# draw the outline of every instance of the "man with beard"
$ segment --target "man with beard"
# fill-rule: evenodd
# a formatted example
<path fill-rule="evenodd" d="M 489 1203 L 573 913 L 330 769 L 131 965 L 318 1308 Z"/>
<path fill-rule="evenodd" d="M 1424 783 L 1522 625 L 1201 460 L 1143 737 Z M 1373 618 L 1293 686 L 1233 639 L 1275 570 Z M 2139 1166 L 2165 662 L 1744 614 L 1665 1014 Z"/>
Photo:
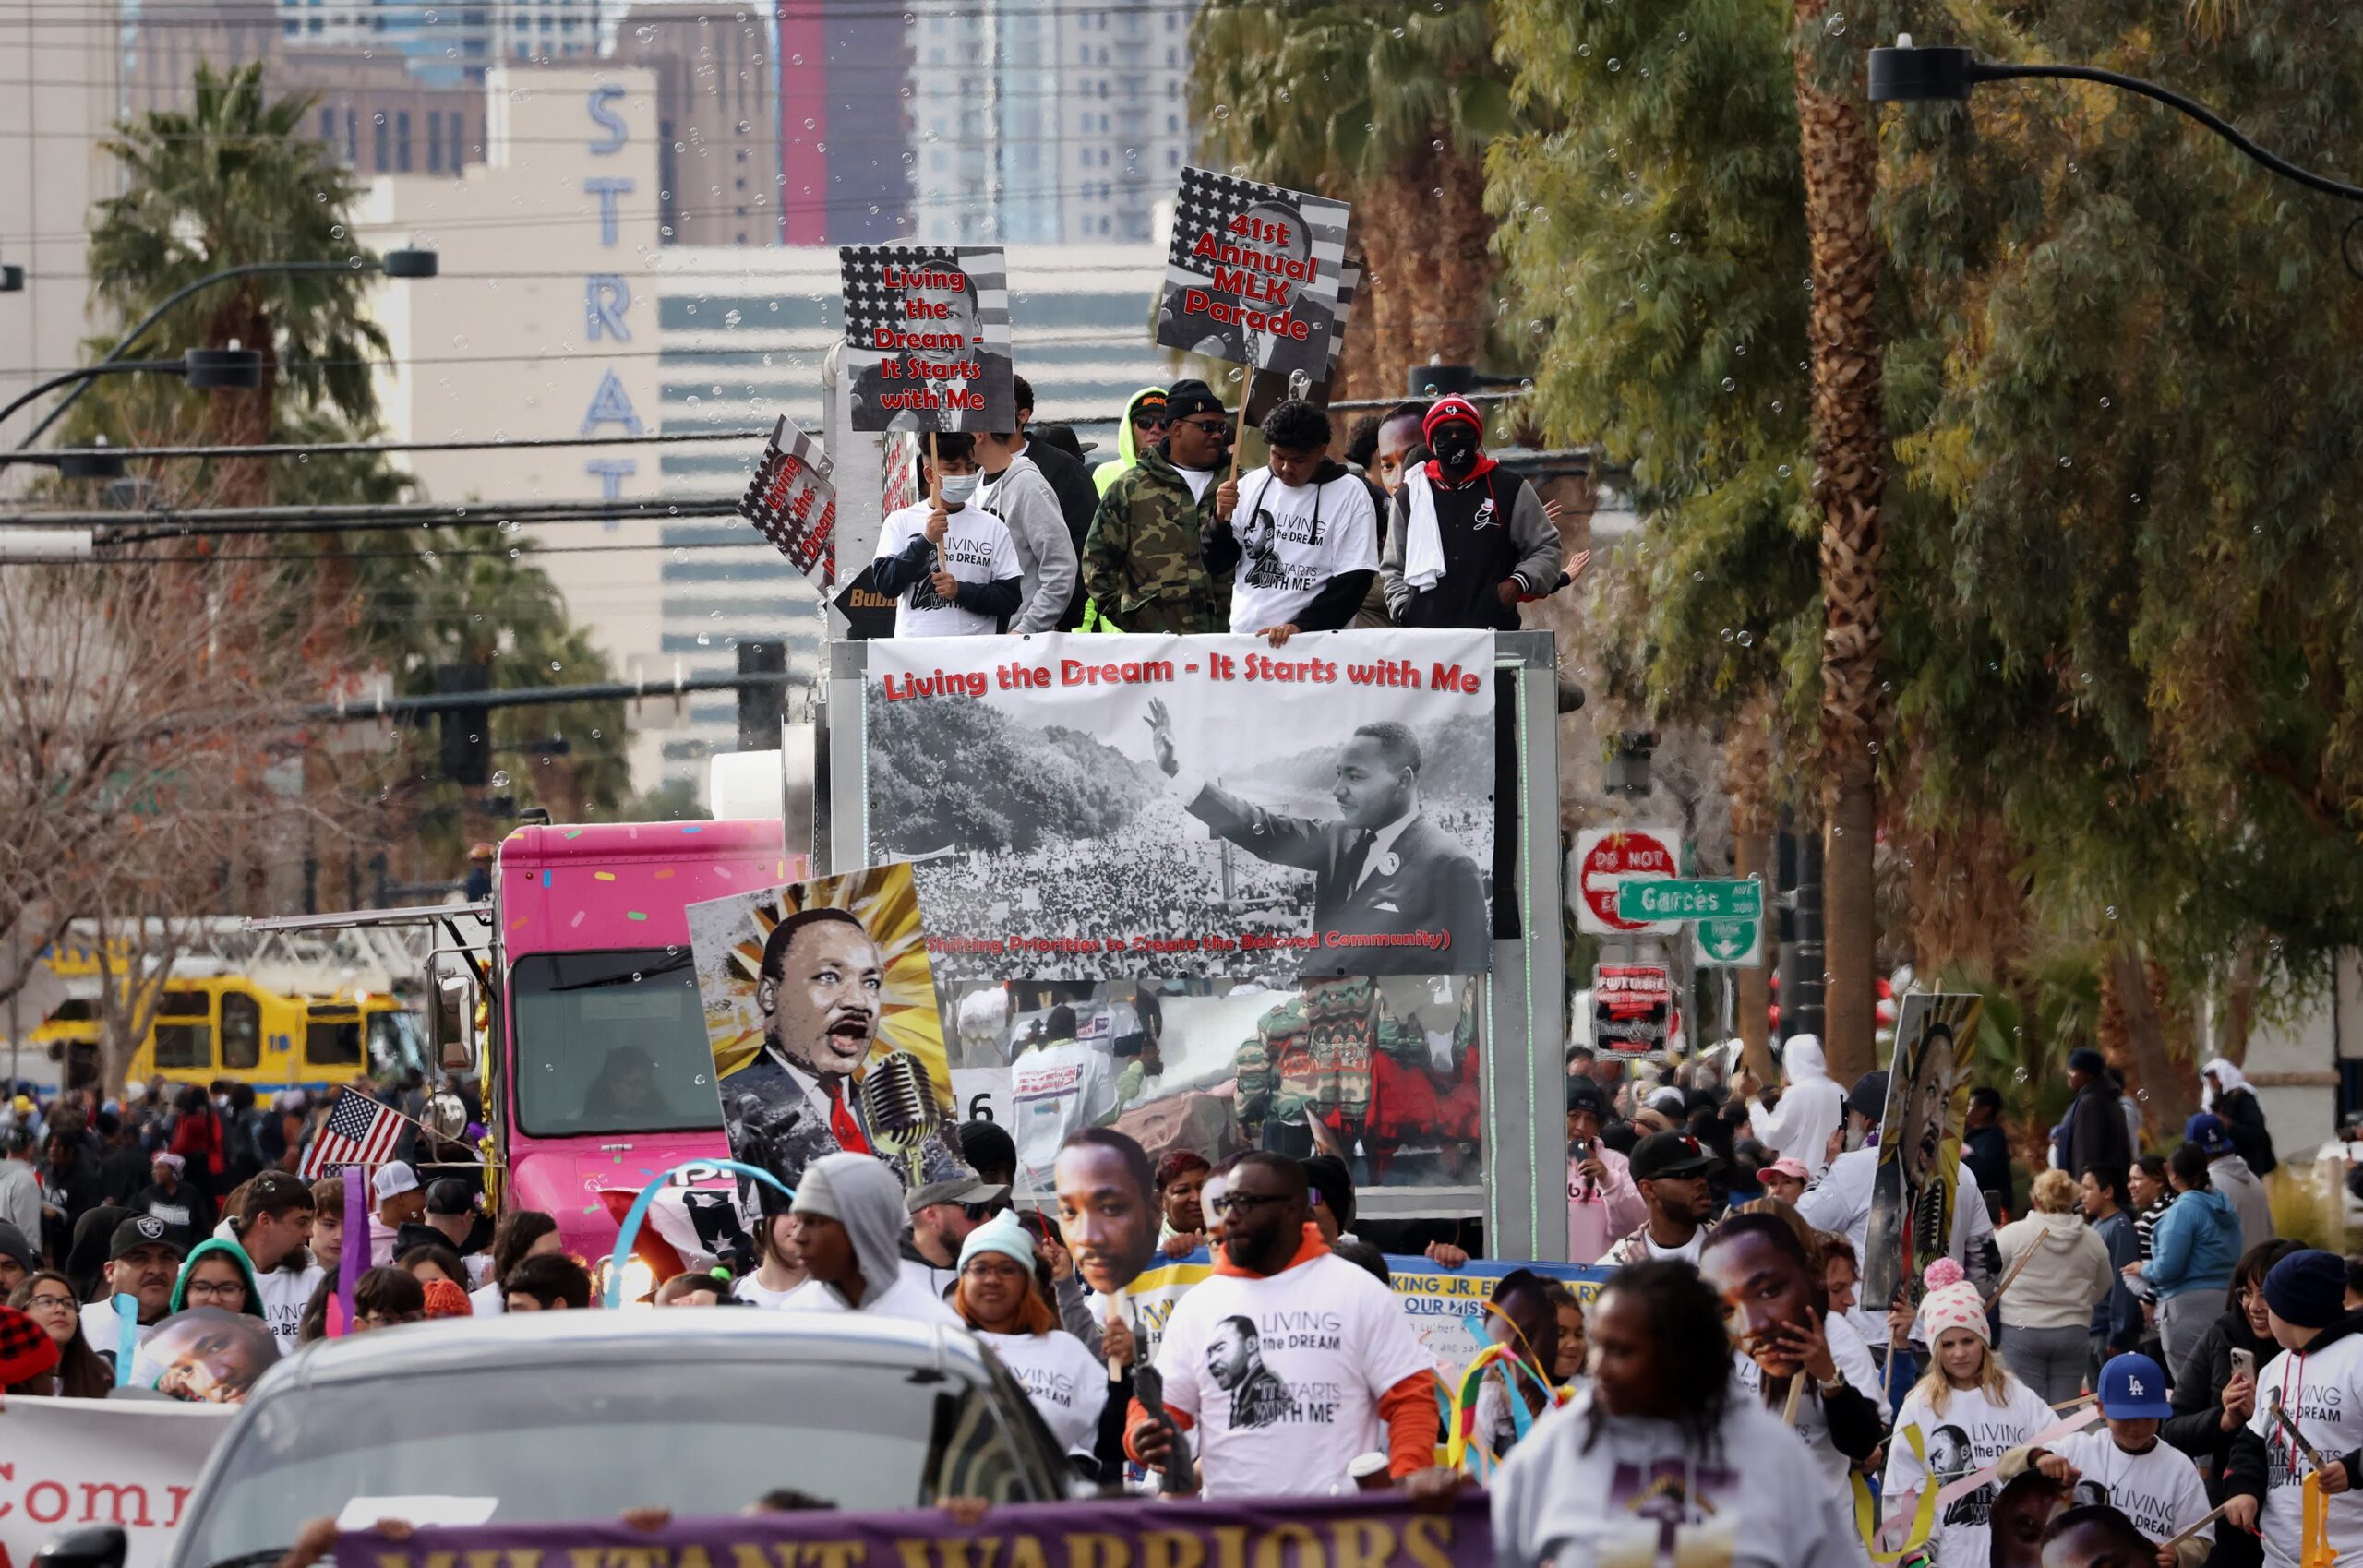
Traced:
<path fill-rule="evenodd" d="M 1301 1163 L 1261 1150 L 1240 1157 L 1217 1204 L 1225 1217 L 1223 1260 L 1172 1310 L 1156 1359 L 1170 1425 L 1154 1419 L 1136 1401 L 1128 1406 L 1126 1452 L 1145 1465 L 1162 1469 L 1174 1452 L 1175 1428 L 1197 1427 L 1200 1466 L 1206 1496 L 1323 1494 L 1343 1482 L 1354 1459 L 1375 1449 L 1388 1453 L 1390 1474 L 1398 1478 L 1430 1466 L 1438 1429 L 1433 1365 L 1390 1290 L 1355 1264 L 1333 1254 L 1311 1218 L 1309 1187 Z M 1270 1378 L 1285 1399 L 1267 1392 L 1240 1400 L 1258 1374 Z M 1251 1341 L 1238 1327 L 1241 1320 L 1255 1332 Z"/>
<path fill-rule="evenodd" d="M 1268 862 L 1313 872 L 1314 934 L 1325 940 L 1321 953 L 1305 955 L 1304 973 L 1413 974 L 1483 965 L 1491 930 L 1482 880 L 1472 856 L 1426 816 L 1420 793 L 1422 750 L 1408 726 L 1385 720 L 1359 726 L 1337 758 L 1332 792 L 1341 820 L 1331 823 L 1259 808 L 1181 766 L 1168 709 L 1152 698 L 1148 714 L 1155 761 L 1174 784 L 1174 796 L 1214 834 Z M 1331 944 L 1331 936 L 1365 940 Z"/>
<path fill-rule="evenodd" d="M 1640 1140 L 1629 1157 L 1628 1168 L 1649 1214 L 1644 1224 L 1614 1245 L 1600 1262 L 1607 1267 L 1620 1267 L 1654 1259 L 1678 1258 L 1696 1265 L 1701 1257 L 1705 1226 L 1715 1211 L 1708 1178 L 1718 1163 L 1697 1139 L 1680 1131 L 1661 1131 Z"/>
<path fill-rule="evenodd" d="M 1085 584 L 1105 628 L 1139 633 L 1213 633 L 1228 628 L 1229 588 L 1209 569 L 1201 546 L 1201 531 L 1213 508 L 1217 469 L 1222 464 L 1229 430 L 1228 413 L 1212 389 L 1200 380 L 1176 381 L 1164 399 L 1168 423 L 1161 441 L 1139 449 L 1138 460 L 1103 488 L 1080 563 Z"/>
<path fill-rule="evenodd" d="M 137 1298 L 138 1343 L 145 1344 L 169 1311 L 170 1302 L 186 1243 L 185 1238 L 150 1214 L 127 1216 L 115 1227 L 110 1241 L 105 1296 L 81 1308 L 83 1339 L 112 1365 L 120 1345 L 121 1328 L 113 1300 L 119 1294 Z"/>
<path fill-rule="evenodd" d="M 729 1146 L 793 1187 L 810 1160 L 839 1151 L 872 1154 L 851 1079 L 869 1059 L 881 1023 L 884 957 L 858 918 L 845 908 L 817 907 L 791 915 L 770 932 L 759 968 L 756 999 L 765 1019 L 763 1048 L 753 1060 L 721 1082 Z"/>

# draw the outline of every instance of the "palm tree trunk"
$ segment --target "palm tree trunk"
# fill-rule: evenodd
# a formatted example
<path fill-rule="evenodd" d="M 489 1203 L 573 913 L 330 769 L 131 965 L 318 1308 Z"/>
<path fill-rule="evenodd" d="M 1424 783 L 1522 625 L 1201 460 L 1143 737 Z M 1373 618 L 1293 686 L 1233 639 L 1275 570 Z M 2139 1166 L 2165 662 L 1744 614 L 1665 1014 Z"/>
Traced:
<path fill-rule="evenodd" d="M 1366 371 L 1380 396 L 1401 396 L 1406 386 L 1405 370 L 1415 361 L 1409 348 L 1421 305 L 1416 276 L 1416 208 L 1408 181 L 1395 178 L 1376 180 L 1363 196 L 1364 221 L 1359 224 L 1370 269 L 1363 282 L 1369 297 L 1373 348 Z"/>
<path fill-rule="evenodd" d="M 1771 877 L 1771 835 L 1776 823 L 1771 798 L 1771 699 L 1764 696 L 1746 705 L 1726 743 L 1725 784 L 1731 801 L 1734 878 Z M 1772 957 L 1768 941 L 1759 964 L 1736 971 L 1738 1033 L 1743 1044 L 1743 1059 L 1759 1080 L 1769 1084 L 1777 1082 L 1777 1071 L 1769 1049 L 1769 966 Z"/>
<path fill-rule="evenodd" d="M 1875 1065 L 1875 845 L 1878 822 L 1877 750 L 1883 718 L 1878 676 L 1884 424 L 1879 343 L 1875 313 L 1882 252 L 1873 223 L 1877 153 L 1863 105 L 1852 93 L 1829 90 L 1818 78 L 1805 37 L 1825 8 L 1824 0 L 1797 0 L 1795 71 L 1813 289 L 1810 317 L 1815 490 L 1822 513 L 1820 554 L 1825 616 L 1820 736 L 1827 808 L 1824 878 L 1827 986 L 1826 1042 L 1831 1073 L 1842 1083 Z"/>
<path fill-rule="evenodd" d="M 1485 178 L 1480 159 L 1448 145 L 1435 160 L 1435 182 L 1430 190 L 1435 221 L 1433 245 L 1437 269 L 1437 287 L 1429 303 L 1427 333 L 1416 340 L 1428 353 L 1446 364 L 1479 364 L 1489 327 L 1485 314 L 1496 268 L 1489 245 L 1495 224 L 1484 207 Z"/>

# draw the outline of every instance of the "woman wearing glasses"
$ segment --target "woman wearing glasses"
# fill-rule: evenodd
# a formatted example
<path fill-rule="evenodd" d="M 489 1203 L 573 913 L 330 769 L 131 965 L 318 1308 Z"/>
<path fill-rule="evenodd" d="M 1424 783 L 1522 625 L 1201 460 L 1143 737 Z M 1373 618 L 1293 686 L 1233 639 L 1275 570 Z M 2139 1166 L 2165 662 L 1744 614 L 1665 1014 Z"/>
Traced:
<path fill-rule="evenodd" d="M 33 1273 L 21 1282 L 7 1304 L 25 1313 L 46 1333 L 58 1350 L 54 1393 L 63 1398 L 105 1398 L 114 1381 L 110 1368 L 81 1336 L 79 1305 L 65 1275 L 46 1270 Z"/>
<path fill-rule="evenodd" d="M 167 1310 L 167 1316 L 193 1308 L 213 1308 L 259 1318 L 264 1316 L 251 1263 L 241 1247 L 231 1241 L 210 1239 L 193 1249 L 182 1267 Z"/>
<path fill-rule="evenodd" d="M 1055 1440 L 1097 1477 L 1094 1445 L 1110 1385 L 1104 1370 L 1079 1338 L 1057 1327 L 1057 1316 L 1038 1279 L 1036 1241 L 1012 1211 L 1004 1210 L 969 1233 L 962 1246 L 953 1303 L 962 1319 L 993 1351 L 1026 1392 Z"/>

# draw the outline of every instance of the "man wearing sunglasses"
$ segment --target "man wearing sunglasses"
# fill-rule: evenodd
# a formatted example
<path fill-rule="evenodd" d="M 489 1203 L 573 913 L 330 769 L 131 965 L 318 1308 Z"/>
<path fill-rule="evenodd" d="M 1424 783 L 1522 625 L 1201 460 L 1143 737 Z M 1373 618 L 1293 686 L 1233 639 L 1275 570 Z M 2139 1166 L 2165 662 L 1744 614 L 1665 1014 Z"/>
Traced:
<path fill-rule="evenodd" d="M 1142 449 L 1137 462 L 1105 486 L 1086 543 L 1083 561 L 1084 581 L 1105 628 L 1145 633 L 1209 633 L 1228 630 L 1229 592 L 1206 566 L 1200 533 L 1211 512 L 1217 468 L 1224 460 L 1230 424 L 1219 398 L 1201 380 L 1175 382 L 1165 398 L 1170 424 L 1161 443 Z"/>
<path fill-rule="evenodd" d="M 996 1212 L 1010 1207 L 1008 1188 L 988 1183 L 975 1173 L 964 1171 L 955 1177 L 929 1183 L 913 1191 L 906 1201 L 912 1227 L 901 1240 L 900 1259 L 905 1277 L 915 1277 L 939 1298 L 956 1281 L 961 1250 L 968 1236 Z"/>
<path fill-rule="evenodd" d="M 1225 1230 L 1221 1262 L 1172 1309 L 1156 1359 L 1166 1410 L 1181 1427 L 1193 1427 L 1207 1496 L 1328 1492 L 1360 1454 L 1383 1448 L 1397 1478 L 1429 1466 L 1439 1425 L 1430 1362 L 1390 1289 L 1356 1265 L 1334 1255 L 1311 1219 L 1307 1172 L 1295 1159 L 1259 1150 L 1240 1157 L 1214 1203 Z M 1126 1448 L 1141 1463 L 1161 1468 L 1172 1453 L 1176 1435 L 1134 1402 L 1127 1415 Z"/>
<path fill-rule="evenodd" d="M 1098 494 L 1103 496 L 1115 480 L 1136 465 L 1141 452 L 1163 440 L 1171 422 L 1165 388 L 1144 388 L 1129 400 L 1124 418 L 1118 428 L 1118 457 L 1096 469 L 1090 475 Z"/>

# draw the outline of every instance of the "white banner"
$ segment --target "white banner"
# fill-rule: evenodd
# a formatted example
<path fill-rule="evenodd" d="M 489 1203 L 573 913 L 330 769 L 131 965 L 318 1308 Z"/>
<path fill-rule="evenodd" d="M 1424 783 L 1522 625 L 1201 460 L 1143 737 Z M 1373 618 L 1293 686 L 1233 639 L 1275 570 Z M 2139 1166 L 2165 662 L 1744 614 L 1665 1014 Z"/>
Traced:
<path fill-rule="evenodd" d="M 91 1526 L 121 1526 L 129 1543 L 126 1568 L 160 1568 L 168 1555 L 199 1472 L 237 1411 L 231 1406 L 138 1399 L 107 1401 L 9 1396 L 0 1407 L 0 1568 L 28 1568 L 40 1547 L 63 1531 Z"/>
<path fill-rule="evenodd" d="M 1244 976 L 1478 974 L 1490 967 L 1489 888 L 1494 826 L 1494 639 L 1490 631 L 1361 630 L 1298 636 L 1279 650 L 1251 635 L 899 638 L 872 645 L 866 690 L 870 859 L 912 859 L 938 978 L 1120 979 L 1138 974 Z"/>

